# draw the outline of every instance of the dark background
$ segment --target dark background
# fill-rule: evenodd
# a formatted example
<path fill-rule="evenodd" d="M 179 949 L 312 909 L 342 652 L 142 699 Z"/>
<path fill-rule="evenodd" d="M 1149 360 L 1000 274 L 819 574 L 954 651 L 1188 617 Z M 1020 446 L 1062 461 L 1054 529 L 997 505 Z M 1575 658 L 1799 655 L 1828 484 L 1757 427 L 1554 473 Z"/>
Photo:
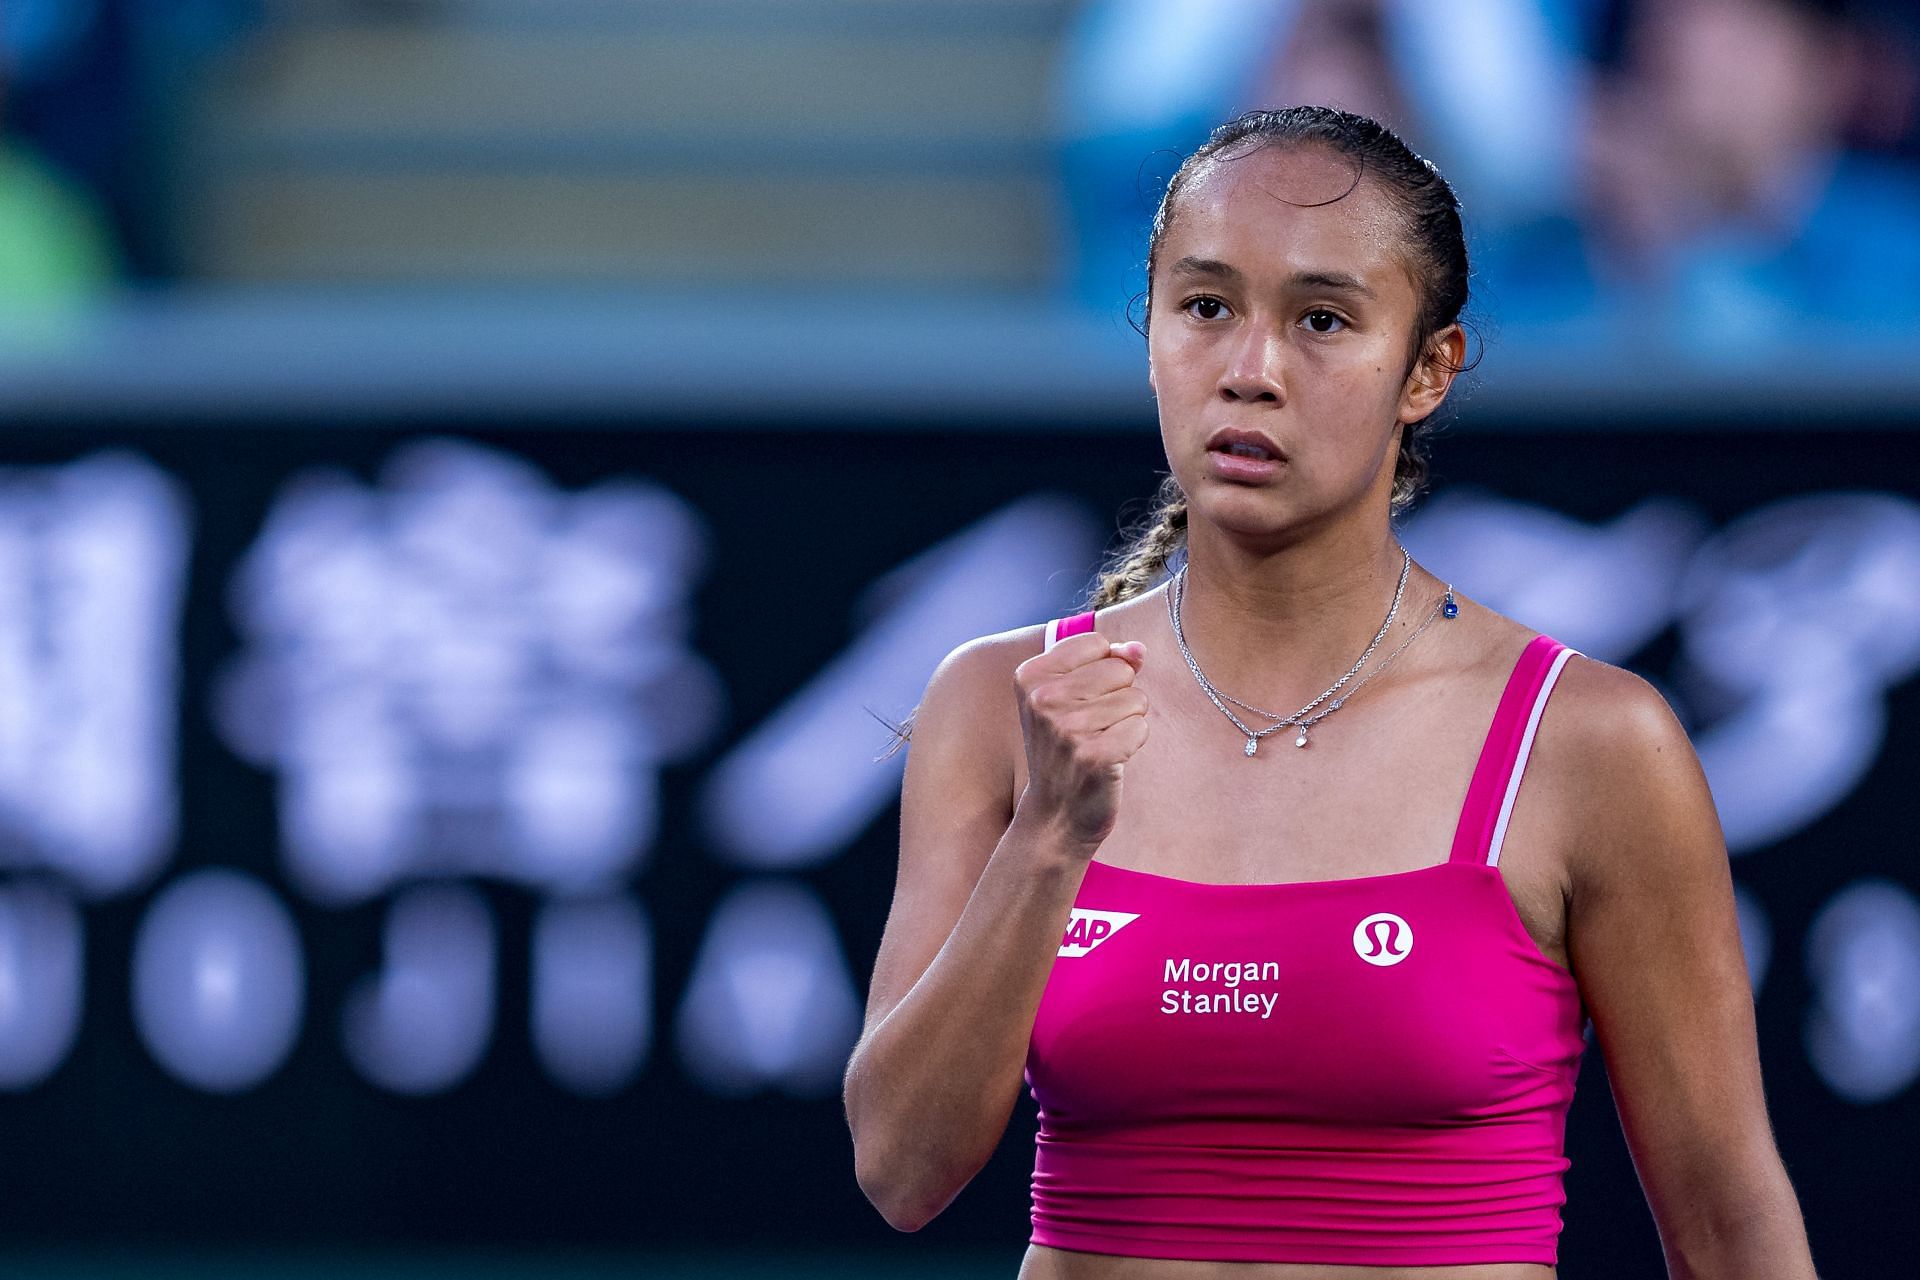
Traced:
<path fill-rule="evenodd" d="M 1011 1264 L 1024 1237 L 1034 1117 L 1025 1101 L 991 1166 L 915 1241 L 898 1241 L 858 1193 L 838 1098 L 715 1098 L 689 1080 L 666 1033 L 713 904 L 747 875 L 704 849 L 692 801 L 704 767 L 848 643 L 855 598 L 885 571 L 1011 500 L 1039 489 L 1075 494 L 1117 521 L 1151 492 L 1160 455 L 1150 430 L 842 431 L 754 427 L 717 436 L 694 425 L 461 431 L 457 421 L 355 427 L 224 423 L 189 430 L 40 422 L 9 434 L 8 465 L 63 463 L 111 446 L 137 450 L 190 487 L 194 538 L 182 647 L 179 849 L 152 889 L 85 907 L 87 1009 L 74 1051 L 40 1088 L 0 1098 L 0 1123 L 17 1158 L 0 1163 L 0 1237 L 26 1248 L 438 1244 L 684 1249 L 726 1241 L 824 1249 L 882 1245 L 896 1259 L 989 1249 Z M 635 887 L 654 925 L 656 1041 L 639 1080 L 610 1100 L 574 1098 L 540 1073 L 527 1038 L 526 942 L 535 896 L 504 883 L 483 886 L 500 924 L 500 1010 L 492 1044 L 476 1074 L 441 1097 L 387 1096 L 354 1073 L 334 1033 L 347 984 L 378 964 L 381 903 L 325 910 L 287 890 L 279 862 L 272 779 L 229 753 L 208 721 L 208 682 L 239 642 L 226 608 L 227 581 L 283 482 L 311 465 L 343 464 L 369 483 L 396 446 L 427 434 L 456 434 L 527 459 L 568 489 L 616 475 L 646 476 L 682 496 L 708 523 L 711 560 L 696 597 L 695 649 L 715 665 L 731 697 L 729 720 L 706 752 L 665 772 L 661 835 Z M 1913 780 L 1920 761 L 1920 683 L 1893 692 L 1888 736 L 1872 774 L 1840 807 L 1776 846 L 1738 859 L 1734 874 L 1771 916 L 1774 954 L 1758 997 L 1761 1048 L 1774 1123 L 1825 1276 L 1896 1274 L 1916 1253 L 1910 1154 L 1920 1134 L 1920 1095 L 1861 1107 L 1835 1096 L 1812 1069 L 1801 1039 L 1811 992 L 1801 954 L 1810 920 L 1839 888 L 1870 875 L 1920 890 L 1912 856 Z M 1775 500 L 1809 492 L 1914 489 L 1920 435 L 1888 420 L 1809 431 L 1693 419 L 1623 431 L 1534 434 L 1458 425 L 1438 443 L 1437 489 L 1471 486 L 1593 523 L 1652 495 L 1686 498 L 1717 526 Z M 289 1061 L 256 1091 L 210 1097 L 175 1081 L 147 1055 L 132 1025 L 128 978 L 133 930 L 157 888 L 199 866 L 241 867 L 280 891 L 296 917 L 308 967 L 306 1027 Z M 1659 1275 L 1658 1243 L 1614 1117 L 1598 1053 L 1589 1053 L 1572 1114 L 1563 1275 Z M 795 874 L 827 903 L 862 995 L 891 892 L 895 835 L 890 814 L 826 864 Z M 1633 665 L 1657 678 L 1674 655 L 1671 633 L 1649 644 Z"/>

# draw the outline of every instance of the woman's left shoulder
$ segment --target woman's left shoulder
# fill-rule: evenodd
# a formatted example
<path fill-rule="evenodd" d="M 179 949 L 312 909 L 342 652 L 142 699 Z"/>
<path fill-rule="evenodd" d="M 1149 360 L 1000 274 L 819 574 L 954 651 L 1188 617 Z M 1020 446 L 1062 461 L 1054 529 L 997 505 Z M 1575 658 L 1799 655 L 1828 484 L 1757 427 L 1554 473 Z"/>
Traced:
<path fill-rule="evenodd" d="M 1686 731 L 1664 696 L 1650 682 L 1635 673 L 1574 651 L 1567 657 L 1545 711 L 1536 748 L 1548 761 L 1557 758 L 1585 769 L 1629 773 L 1694 757 Z"/>
<path fill-rule="evenodd" d="M 1553 682 L 1533 744 L 1531 769 L 1564 761 L 1585 768 L 1651 756 L 1658 757 L 1687 744 L 1686 733 L 1663 695 L 1649 682 L 1633 672 L 1589 656 L 1553 638 L 1567 653 L 1564 662 L 1549 670 Z M 1517 671 L 1516 660 L 1532 645 L 1550 637 L 1515 620 L 1489 611 L 1480 611 L 1468 661 L 1477 682 L 1499 683 Z"/>
<path fill-rule="evenodd" d="M 1548 672 L 1553 684 L 1535 728 L 1528 764 L 1529 788 L 1543 773 L 1574 780 L 1584 794 L 1592 795 L 1596 783 L 1615 778 L 1628 783 L 1636 773 L 1668 768 L 1681 759 L 1698 768 L 1687 732 L 1662 693 L 1646 679 L 1624 668 L 1593 658 L 1514 619 L 1483 608 L 1474 608 L 1474 631 L 1467 634 L 1463 674 L 1471 670 L 1474 685 L 1496 686 L 1518 672 L 1516 661 L 1531 646 L 1546 638 L 1571 651 Z"/>
<path fill-rule="evenodd" d="M 1725 864 L 1725 848 L 1708 783 L 1684 727 L 1658 688 L 1631 671 L 1575 653 L 1565 664 L 1540 722 L 1526 784 L 1550 793 L 1563 836 L 1568 870 L 1575 884 L 1613 883 L 1624 877 L 1645 885 L 1666 884 L 1675 873 Z"/>

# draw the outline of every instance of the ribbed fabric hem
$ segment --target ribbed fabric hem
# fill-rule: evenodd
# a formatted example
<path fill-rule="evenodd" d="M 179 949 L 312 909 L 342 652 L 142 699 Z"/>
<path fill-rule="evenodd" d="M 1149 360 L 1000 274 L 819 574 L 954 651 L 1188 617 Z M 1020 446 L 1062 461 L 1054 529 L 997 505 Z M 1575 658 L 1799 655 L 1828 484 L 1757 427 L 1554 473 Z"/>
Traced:
<path fill-rule="evenodd" d="M 1555 1264 L 1564 1202 L 1565 1155 L 1529 1159 L 1499 1151 L 1470 1156 L 1436 1149 L 1450 1135 L 1411 1133 L 1397 1144 L 1366 1152 L 1294 1149 L 1288 1155 L 1115 1140 L 1062 1142 L 1040 1135 L 1032 1184 L 1031 1243 L 1081 1252 L 1175 1259 L 1403 1267 L 1514 1263 Z"/>
<path fill-rule="evenodd" d="M 1125 1237 L 1035 1226 L 1029 1242 L 1036 1245 L 1084 1253 L 1177 1260 L 1287 1263 L 1389 1267 L 1446 1266 L 1507 1263 L 1557 1265 L 1557 1247 L 1509 1243 L 1480 1242 L 1472 1245 L 1398 1244 L 1381 1241 L 1339 1243 L 1277 1231 L 1258 1240 L 1238 1239 L 1171 1240 L 1155 1236 Z"/>

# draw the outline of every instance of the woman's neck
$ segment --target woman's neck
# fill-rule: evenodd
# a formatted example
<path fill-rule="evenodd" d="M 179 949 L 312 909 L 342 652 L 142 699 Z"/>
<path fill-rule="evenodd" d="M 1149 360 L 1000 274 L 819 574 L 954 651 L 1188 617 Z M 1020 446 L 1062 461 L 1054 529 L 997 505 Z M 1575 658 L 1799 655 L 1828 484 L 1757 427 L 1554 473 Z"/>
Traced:
<path fill-rule="evenodd" d="M 1256 552 L 1204 526 L 1189 531 L 1188 569 L 1181 596 L 1182 629 L 1194 656 L 1217 687 L 1258 705 L 1287 711 L 1315 696 L 1350 668 L 1380 630 L 1394 596 L 1404 562 L 1399 541 L 1383 526 L 1364 534 Z M 1394 628 L 1416 622 L 1414 601 L 1424 598 L 1419 574 L 1411 573 Z"/>

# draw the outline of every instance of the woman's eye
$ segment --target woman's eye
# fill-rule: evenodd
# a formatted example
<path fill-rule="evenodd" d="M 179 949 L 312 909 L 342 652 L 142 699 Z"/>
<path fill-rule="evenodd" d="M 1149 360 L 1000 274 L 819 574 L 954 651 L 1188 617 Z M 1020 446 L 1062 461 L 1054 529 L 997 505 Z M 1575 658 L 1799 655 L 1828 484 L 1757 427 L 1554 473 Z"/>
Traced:
<path fill-rule="evenodd" d="M 1184 305 L 1189 314 L 1199 319 L 1206 320 L 1217 319 L 1226 313 L 1225 304 L 1218 298 L 1207 296 L 1200 296 L 1190 300 Z"/>
<path fill-rule="evenodd" d="M 1340 317 L 1324 309 L 1317 309 L 1307 312 L 1303 319 L 1312 332 L 1323 334 L 1337 332 L 1337 327 L 1345 327 L 1345 322 Z"/>

